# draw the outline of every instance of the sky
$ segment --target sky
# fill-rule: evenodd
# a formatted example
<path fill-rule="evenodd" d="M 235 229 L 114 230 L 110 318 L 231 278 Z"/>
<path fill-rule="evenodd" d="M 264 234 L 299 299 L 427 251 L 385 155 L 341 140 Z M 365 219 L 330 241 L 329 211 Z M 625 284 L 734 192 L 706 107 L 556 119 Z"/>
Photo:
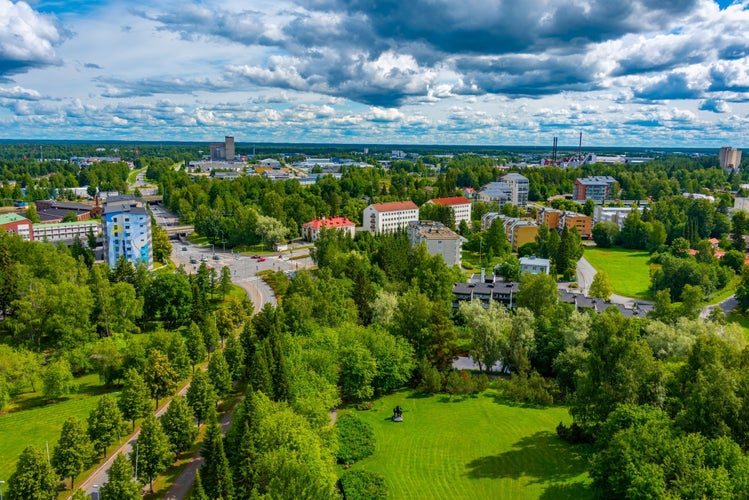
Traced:
<path fill-rule="evenodd" d="M 231 134 L 238 143 L 279 142 L 373 144 L 550 145 L 556 136 L 560 145 L 576 145 L 582 131 L 584 146 L 648 147 L 746 147 L 749 127 L 749 0 L 249 0 L 140 2 L 136 0 L 0 0 L 0 139 L 218 141 Z"/>

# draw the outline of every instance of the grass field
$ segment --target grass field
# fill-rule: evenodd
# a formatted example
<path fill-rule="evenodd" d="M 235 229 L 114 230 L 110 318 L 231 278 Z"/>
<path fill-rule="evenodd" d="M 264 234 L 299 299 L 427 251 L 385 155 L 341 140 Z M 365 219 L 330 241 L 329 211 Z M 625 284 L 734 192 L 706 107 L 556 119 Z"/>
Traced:
<path fill-rule="evenodd" d="M 64 401 L 30 408 L 0 416 L 0 480 L 7 480 L 15 470 L 16 461 L 25 447 L 29 445 L 35 445 L 44 451 L 47 442 L 51 453 L 58 438 L 64 422 L 69 416 L 74 416 L 85 422 L 90 412 L 96 405 L 100 397 L 99 393 L 101 386 L 96 375 L 90 375 L 74 381 L 79 385 L 79 390 Z"/>
<path fill-rule="evenodd" d="M 585 247 L 584 256 L 595 269 L 605 271 L 611 279 L 615 294 L 629 297 L 652 300 L 652 295 L 649 290 L 650 280 L 648 261 L 650 257 L 649 253 L 642 251 L 636 251 L 618 248 L 608 248 Z"/>
<path fill-rule="evenodd" d="M 488 498 L 499 499 L 537 498 L 556 499 L 579 499 L 592 498 L 587 460 L 580 451 L 558 438 L 555 429 L 559 422 L 571 420 L 565 408 L 532 408 L 507 404 L 496 399 L 496 393 L 491 390 L 476 397 L 450 400 L 446 395 L 422 397 L 403 392 L 381 398 L 370 411 L 357 411 L 357 416 L 370 423 L 376 436 L 376 450 L 373 455 L 354 465 L 352 469 L 364 469 L 382 474 L 385 478 L 391 498 L 466 499 Z M 391 422 L 392 410 L 397 404 L 403 409 L 404 423 Z"/>

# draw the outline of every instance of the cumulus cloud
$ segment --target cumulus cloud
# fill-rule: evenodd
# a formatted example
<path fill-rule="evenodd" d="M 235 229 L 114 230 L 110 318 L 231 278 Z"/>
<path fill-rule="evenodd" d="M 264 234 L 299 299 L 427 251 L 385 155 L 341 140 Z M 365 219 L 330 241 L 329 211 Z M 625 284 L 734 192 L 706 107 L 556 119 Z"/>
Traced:
<path fill-rule="evenodd" d="M 726 102 L 722 100 L 714 98 L 710 98 L 705 100 L 700 104 L 699 109 L 716 113 L 726 113 L 730 112 L 730 108 Z"/>
<path fill-rule="evenodd" d="M 14 99 L 25 100 L 39 100 L 42 96 L 38 91 L 31 89 L 24 88 L 18 85 L 8 88 L 0 87 L 0 98 Z"/>
<path fill-rule="evenodd" d="M 59 64 L 59 59 L 53 48 L 64 40 L 66 33 L 56 25 L 55 19 L 42 15 L 35 11 L 25 2 L 19 2 L 15 3 L 9 0 L 0 0 L 0 78 L 24 72 L 31 68 Z"/>

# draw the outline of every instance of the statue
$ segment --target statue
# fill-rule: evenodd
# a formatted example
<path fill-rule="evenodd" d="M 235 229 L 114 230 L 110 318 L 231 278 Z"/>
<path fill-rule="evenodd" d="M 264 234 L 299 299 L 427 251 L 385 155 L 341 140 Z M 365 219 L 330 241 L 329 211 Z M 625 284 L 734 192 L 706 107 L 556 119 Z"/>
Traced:
<path fill-rule="evenodd" d="M 402 410 L 400 406 L 396 406 L 393 411 L 393 415 L 392 420 L 395 422 L 402 422 L 403 420 L 402 414 Z"/>

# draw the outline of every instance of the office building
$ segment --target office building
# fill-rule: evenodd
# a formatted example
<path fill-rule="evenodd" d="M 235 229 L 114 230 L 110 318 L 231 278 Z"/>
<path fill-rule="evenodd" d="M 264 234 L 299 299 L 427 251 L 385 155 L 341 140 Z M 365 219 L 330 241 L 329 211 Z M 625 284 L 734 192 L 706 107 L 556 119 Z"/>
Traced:
<path fill-rule="evenodd" d="M 234 137 L 226 135 L 224 143 L 210 143 L 210 159 L 213 161 L 233 161 L 235 158 L 235 150 Z"/>

